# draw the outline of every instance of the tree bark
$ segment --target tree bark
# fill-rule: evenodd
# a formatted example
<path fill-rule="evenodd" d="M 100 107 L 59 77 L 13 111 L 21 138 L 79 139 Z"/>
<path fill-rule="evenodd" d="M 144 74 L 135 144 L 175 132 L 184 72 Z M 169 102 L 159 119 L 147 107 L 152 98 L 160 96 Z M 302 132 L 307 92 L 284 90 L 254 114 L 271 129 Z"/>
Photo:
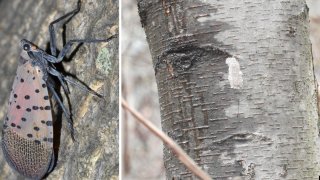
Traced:
<path fill-rule="evenodd" d="M 317 179 L 320 174 L 319 158 L 316 95 L 316 88 L 313 70 L 311 47 L 308 35 L 308 9 L 304 0 L 254 1 L 189 1 L 163 0 L 159 1 L 141 0 L 138 3 L 142 26 L 144 27 L 155 67 L 161 110 L 162 127 L 167 134 L 178 142 L 187 153 L 206 171 L 215 179 Z M 195 178 L 175 157 L 168 148 L 164 148 L 164 156 L 167 179 L 191 179 Z"/>
<path fill-rule="evenodd" d="M 102 99 L 95 97 L 69 84 L 71 93 L 69 97 L 71 106 L 70 110 L 73 115 L 76 142 L 73 143 L 66 125 L 66 119 L 62 117 L 62 124 L 61 133 L 55 135 L 59 151 L 57 164 L 54 170 L 46 179 L 118 179 L 119 170 L 118 153 L 119 149 L 118 140 L 118 108 L 119 86 L 118 42 L 117 38 L 107 43 L 84 44 L 78 48 L 75 54 L 67 61 L 62 64 L 65 71 L 75 76 L 94 90 L 104 95 Z M 20 52 L 20 39 L 25 38 L 33 42 L 43 49 L 48 48 L 49 36 L 48 28 L 49 23 L 76 8 L 77 1 L 21 1 L 15 0 L 13 1 L 0 1 L 0 13 L 1 19 L 0 30 L 0 57 L 2 57 L 0 74 L 1 80 L 1 108 L 0 120 L 4 119 L 7 108 L 9 95 L 15 73 Z M 65 40 L 90 38 L 95 39 L 104 39 L 118 32 L 118 1 L 112 1 L 94 0 L 92 1 L 82 0 L 80 12 L 73 17 L 65 26 Z M 0 158 L 0 179 L 25 179 L 9 167 L 3 158 L 2 152 Z M 62 23 L 56 24 L 58 48 L 62 48 Z M 59 127 L 60 122 L 55 122 L 55 128 Z M 66 99 L 64 95 L 64 104 L 68 107 Z"/>

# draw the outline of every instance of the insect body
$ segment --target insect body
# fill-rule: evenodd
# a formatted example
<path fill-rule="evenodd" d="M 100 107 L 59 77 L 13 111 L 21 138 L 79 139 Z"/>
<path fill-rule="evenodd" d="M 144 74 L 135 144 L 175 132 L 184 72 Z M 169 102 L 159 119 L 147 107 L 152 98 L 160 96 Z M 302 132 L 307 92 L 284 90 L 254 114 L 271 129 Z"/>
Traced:
<path fill-rule="evenodd" d="M 53 148 L 53 137 L 52 118 L 51 107 L 46 82 L 43 80 L 44 74 L 40 66 L 32 66 L 32 59 L 28 56 L 26 52 L 22 52 L 20 57 L 19 64 L 17 71 L 17 75 L 14 81 L 12 91 L 9 100 L 9 109 L 4 124 L 2 142 L 3 151 L 9 165 L 15 168 L 19 172 L 28 177 L 33 178 L 44 175 L 47 172 L 53 167 L 54 157 Z"/>
<path fill-rule="evenodd" d="M 26 40 L 22 40 L 20 45 L 22 49 L 18 65 L 17 74 L 14 81 L 9 101 L 9 106 L 7 115 L 4 121 L 2 136 L 2 148 L 6 159 L 9 165 L 23 175 L 33 179 L 40 179 L 53 170 L 55 163 L 55 158 L 53 150 L 53 127 L 51 105 L 49 97 L 49 91 L 62 109 L 68 121 L 70 131 L 73 139 L 73 129 L 71 115 L 65 107 L 57 93 L 52 78 L 56 76 L 67 95 L 69 92 L 66 82 L 77 86 L 98 96 L 98 94 L 85 86 L 62 74 L 55 68 L 54 64 L 60 62 L 70 50 L 74 43 L 85 43 L 106 42 L 117 36 L 111 36 L 110 38 L 101 40 L 90 39 L 80 40 L 69 40 L 57 56 L 56 41 L 54 31 L 53 24 L 61 20 L 74 15 L 80 10 L 80 0 L 77 9 L 65 15 L 51 23 L 49 27 L 50 37 L 50 44 L 51 54 L 49 54 L 39 48 L 32 43 Z"/>

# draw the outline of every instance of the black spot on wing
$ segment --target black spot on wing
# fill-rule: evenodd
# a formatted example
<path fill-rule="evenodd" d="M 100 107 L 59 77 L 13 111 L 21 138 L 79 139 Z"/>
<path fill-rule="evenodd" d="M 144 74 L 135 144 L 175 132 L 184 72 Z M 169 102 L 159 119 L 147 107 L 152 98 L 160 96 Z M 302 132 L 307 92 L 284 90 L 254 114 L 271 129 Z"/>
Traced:
<path fill-rule="evenodd" d="M 52 126 L 52 121 L 47 121 L 46 124 L 48 126 Z"/>
<path fill-rule="evenodd" d="M 28 61 L 29 60 L 27 60 L 20 56 L 19 61 L 19 63 L 24 64 Z"/>

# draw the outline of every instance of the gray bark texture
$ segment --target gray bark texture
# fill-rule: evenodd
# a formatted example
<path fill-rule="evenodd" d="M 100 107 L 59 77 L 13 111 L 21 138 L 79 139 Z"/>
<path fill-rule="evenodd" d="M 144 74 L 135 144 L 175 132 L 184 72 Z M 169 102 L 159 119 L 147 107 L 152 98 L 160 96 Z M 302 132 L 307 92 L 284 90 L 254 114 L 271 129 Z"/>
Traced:
<path fill-rule="evenodd" d="M 318 139 L 316 88 L 313 70 L 311 46 L 309 39 L 308 9 L 304 0 L 273 0 L 251 1 L 242 0 L 238 1 L 228 0 L 221 1 L 191 0 L 182 1 L 170 0 L 153 1 L 147 0 L 140 0 L 138 3 L 142 26 L 144 27 L 155 67 L 161 112 L 162 126 L 163 130 L 171 137 L 206 171 L 215 179 L 317 179 L 320 174 Z M 191 179 L 195 178 L 177 159 L 169 149 L 164 148 L 164 157 L 167 179 Z"/>
<path fill-rule="evenodd" d="M 55 134 L 55 148 L 59 150 L 57 165 L 47 179 L 118 179 L 119 171 L 118 153 L 119 149 L 118 138 L 118 109 L 119 85 L 118 37 L 108 43 L 84 44 L 78 48 L 77 52 L 67 61 L 62 64 L 65 71 L 75 76 L 94 90 L 104 95 L 104 98 L 98 98 L 71 85 L 69 87 L 71 92 L 70 96 L 71 111 L 73 115 L 76 143 L 72 142 L 69 131 L 67 127 L 66 118 L 62 115 L 62 123 L 55 122 L 54 126 L 58 129 L 59 133 Z M 77 0 L 71 1 L 60 0 L 56 1 L 24 1 L 14 0 L 12 1 L 0 1 L 0 15 L 1 19 L 0 26 L 0 55 L 2 59 L 0 63 L 1 92 L 0 97 L 0 120 L 4 119 L 7 108 L 9 95 L 15 73 L 20 52 L 20 39 L 28 39 L 44 49 L 48 48 L 49 36 L 48 28 L 49 23 L 76 8 Z M 82 0 L 80 12 L 73 17 L 65 26 L 65 40 L 86 38 L 97 39 L 104 39 L 118 32 L 118 1 L 90 0 Z M 5 161 L 2 152 L 0 158 L 0 179 L 25 179 L 9 167 Z M 56 26 L 58 47 L 61 51 L 63 35 L 62 22 Z M 68 107 L 66 98 L 63 94 L 64 104 Z M 58 124 L 62 124 L 60 129 Z"/>

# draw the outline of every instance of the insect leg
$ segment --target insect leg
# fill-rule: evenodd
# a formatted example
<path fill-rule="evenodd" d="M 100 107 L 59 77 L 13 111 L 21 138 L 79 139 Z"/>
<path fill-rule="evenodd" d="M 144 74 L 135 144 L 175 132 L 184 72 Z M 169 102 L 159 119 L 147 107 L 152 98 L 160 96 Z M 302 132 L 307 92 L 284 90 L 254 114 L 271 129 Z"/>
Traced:
<path fill-rule="evenodd" d="M 52 75 L 57 77 L 64 90 L 66 94 L 70 94 L 69 88 L 68 87 L 66 83 L 65 82 L 64 76 L 59 72 L 55 69 L 51 67 L 48 67 L 48 73 L 50 73 Z"/>
<path fill-rule="evenodd" d="M 55 69 L 51 67 L 49 67 L 49 71 L 48 72 L 52 75 L 58 77 L 59 80 L 63 87 L 65 86 L 67 88 L 65 81 L 70 83 L 79 88 L 98 97 L 102 97 L 104 96 L 100 94 L 91 89 L 85 85 L 68 76 L 65 76 L 59 72 Z M 69 91 L 64 91 L 67 93 L 69 93 Z"/>
<path fill-rule="evenodd" d="M 54 27 L 53 25 L 58 22 L 68 17 L 72 18 L 72 17 L 80 11 L 81 3 L 81 1 L 79 0 L 77 4 L 77 8 L 70 12 L 57 19 L 50 23 L 49 27 L 50 41 L 50 46 L 51 54 L 54 56 L 56 56 L 57 52 L 56 41 L 56 37 Z"/>
<path fill-rule="evenodd" d="M 62 109 L 66 118 L 67 118 L 68 124 L 68 128 L 69 128 L 72 140 L 75 141 L 74 135 L 74 131 L 73 122 L 71 116 L 71 115 L 66 108 L 62 102 L 60 98 L 54 88 L 50 83 L 47 83 L 47 85 L 54 98 L 55 98 L 59 105 Z"/>
<path fill-rule="evenodd" d="M 49 173 L 52 172 L 52 171 L 54 168 L 56 164 L 55 161 L 56 160 L 55 157 L 54 153 L 52 153 L 52 157 L 51 158 L 49 167 L 47 172 Z"/>
<path fill-rule="evenodd" d="M 96 92 L 90 88 L 83 84 L 78 82 L 72 78 L 68 76 L 65 76 L 64 79 L 66 81 L 81 89 L 98 97 L 101 98 L 104 96 Z"/>
<path fill-rule="evenodd" d="M 70 50 L 73 44 L 78 43 L 94 43 L 103 42 L 107 42 L 118 36 L 118 34 L 115 34 L 106 39 L 79 39 L 69 40 L 60 52 L 58 56 L 59 57 L 57 57 L 50 55 L 45 54 L 44 53 L 43 58 L 52 63 L 58 63 L 62 61 L 63 59 L 67 54 Z"/>

